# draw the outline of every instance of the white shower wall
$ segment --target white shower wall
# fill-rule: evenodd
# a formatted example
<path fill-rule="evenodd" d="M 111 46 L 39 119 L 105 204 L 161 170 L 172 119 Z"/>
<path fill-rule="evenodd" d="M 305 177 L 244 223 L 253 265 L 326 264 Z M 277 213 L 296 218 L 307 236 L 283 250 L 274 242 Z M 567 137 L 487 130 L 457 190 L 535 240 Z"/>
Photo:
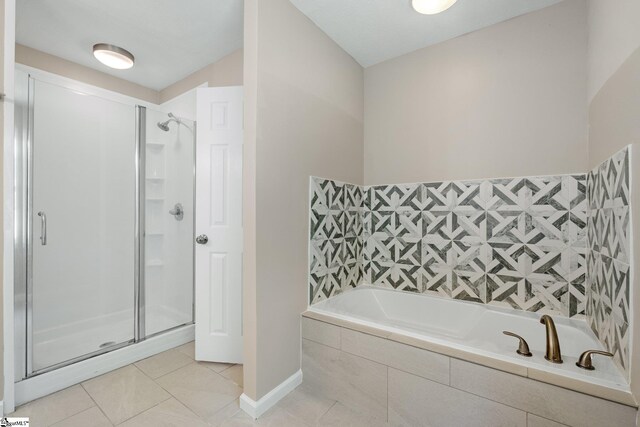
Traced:
<path fill-rule="evenodd" d="M 146 205 L 145 280 L 146 334 L 151 335 L 193 321 L 193 262 L 194 148 L 194 127 L 192 121 L 195 115 L 195 92 L 189 92 L 161 106 L 161 111 L 147 109 L 146 192 Z M 166 121 L 168 111 L 184 120 L 187 126 L 171 122 L 167 132 L 160 130 L 156 123 Z M 184 217 L 179 222 L 168 212 L 179 202 L 184 208 Z"/>

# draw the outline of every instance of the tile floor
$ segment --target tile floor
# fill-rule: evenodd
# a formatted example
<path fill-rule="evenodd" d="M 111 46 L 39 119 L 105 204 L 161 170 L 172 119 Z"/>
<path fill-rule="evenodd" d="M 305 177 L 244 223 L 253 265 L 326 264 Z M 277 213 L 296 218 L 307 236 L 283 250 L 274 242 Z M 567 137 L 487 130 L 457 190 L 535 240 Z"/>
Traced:
<path fill-rule="evenodd" d="M 238 398 L 242 392 L 243 371 L 241 365 L 198 362 L 194 361 L 194 344 L 192 342 L 87 381 L 21 406 L 11 416 L 30 416 L 31 427 L 102 427 L 119 426 L 233 427 L 237 426 L 310 427 L 331 426 L 350 427 L 375 427 L 388 425 L 351 411 L 341 404 L 317 395 L 301 385 L 255 422 L 238 408 Z"/>

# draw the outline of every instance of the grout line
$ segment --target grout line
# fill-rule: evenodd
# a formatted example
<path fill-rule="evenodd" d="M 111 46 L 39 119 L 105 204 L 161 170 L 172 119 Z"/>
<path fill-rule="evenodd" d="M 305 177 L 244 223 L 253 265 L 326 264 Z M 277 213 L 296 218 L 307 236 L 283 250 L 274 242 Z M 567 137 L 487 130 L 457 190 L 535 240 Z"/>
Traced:
<path fill-rule="evenodd" d="M 81 387 L 90 398 L 93 401 L 95 408 L 96 406 L 105 417 L 112 425 L 115 425 L 100 406 L 95 400 L 81 382 L 79 384 Z M 68 417 L 64 420 L 67 420 L 72 417 Z"/>
<path fill-rule="evenodd" d="M 549 418 L 538 415 L 530 412 L 526 412 L 527 427 L 528 425 L 529 427 L 529 415 L 532 415 L 539 418 L 549 421 L 553 423 L 559 424 L 565 427 L 570 427 L 569 425 L 555 421 Z"/>
<path fill-rule="evenodd" d="M 188 363 L 164 373 L 156 378 L 154 378 L 149 375 L 141 368 L 136 364 L 142 361 L 135 362 L 131 365 L 133 365 L 150 379 L 155 382 L 156 380 L 161 378 L 183 368 L 188 366 L 193 363 L 197 363 L 193 360 Z M 165 353 L 164 352 L 160 353 L 155 354 L 157 355 Z M 142 359 L 145 360 L 147 359 Z"/>
<path fill-rule="evenodd" d="M 328 409 L 324 411 L 320 417 L 319 416 L 318 421 L 327 414 L 339 403 L 337 400 L 330 405 Z"/>
<path fill-rule="evenodd" d="M 386 375 L 386 384 L 387 388 L 386 393 L 386 418 L 385 420 L 388 424 L 389 420 L 389 367 L 387 364 Z"/>

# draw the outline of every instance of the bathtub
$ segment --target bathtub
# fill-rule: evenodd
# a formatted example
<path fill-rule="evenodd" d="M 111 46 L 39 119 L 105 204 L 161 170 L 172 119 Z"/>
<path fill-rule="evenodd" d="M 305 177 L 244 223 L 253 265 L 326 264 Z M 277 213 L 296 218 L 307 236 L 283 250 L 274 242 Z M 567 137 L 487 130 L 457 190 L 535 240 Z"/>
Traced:
<path fill-rule="evenodd" d="M 557 377 L 558 381 L 550 382 L 572 389 L 628 403 L 629 386 L 623 374 L 608 357 L 594 356 L 595 371 L 588 371 L 575 366 L 579 356 L 584 350 L 603 348 L 584 320 L 579 320 L 553 316 L 558 334 L 564 363 L 556 364 L 545 360 L 545 326 L 539 323 L 540 314 L 514 310 L 428 295 L 410 293 L 369 286 L 361 286 L 308 307 L 306 315 L 311 318 L 318 314 L 325 321 L 333 319 L 340 325 L 359 325 L 367 329 L 417 339 L 441 353 L 500 369 L 502 362 L 506 366 L 516 365 L 549 373 L 548 377 Z M 534 357 L 525 357 L 517 354 L 518 340 L 503 334 L 504 329 L 525 337 Z"/>

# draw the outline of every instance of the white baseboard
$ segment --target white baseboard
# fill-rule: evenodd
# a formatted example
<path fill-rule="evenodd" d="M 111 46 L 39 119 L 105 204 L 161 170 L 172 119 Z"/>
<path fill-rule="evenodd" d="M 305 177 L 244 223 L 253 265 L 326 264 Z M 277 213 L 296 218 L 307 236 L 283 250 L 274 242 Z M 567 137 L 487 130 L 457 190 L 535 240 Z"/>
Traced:
<path fill-rule="evenodd" d="M 294 374 L 257 401 L 255 401 L 243 393 L 239 400 L 241 409 L 254 419 L 257 419 L 284 397 L 302 383 L 303 376 L 301 369 Z"/>

